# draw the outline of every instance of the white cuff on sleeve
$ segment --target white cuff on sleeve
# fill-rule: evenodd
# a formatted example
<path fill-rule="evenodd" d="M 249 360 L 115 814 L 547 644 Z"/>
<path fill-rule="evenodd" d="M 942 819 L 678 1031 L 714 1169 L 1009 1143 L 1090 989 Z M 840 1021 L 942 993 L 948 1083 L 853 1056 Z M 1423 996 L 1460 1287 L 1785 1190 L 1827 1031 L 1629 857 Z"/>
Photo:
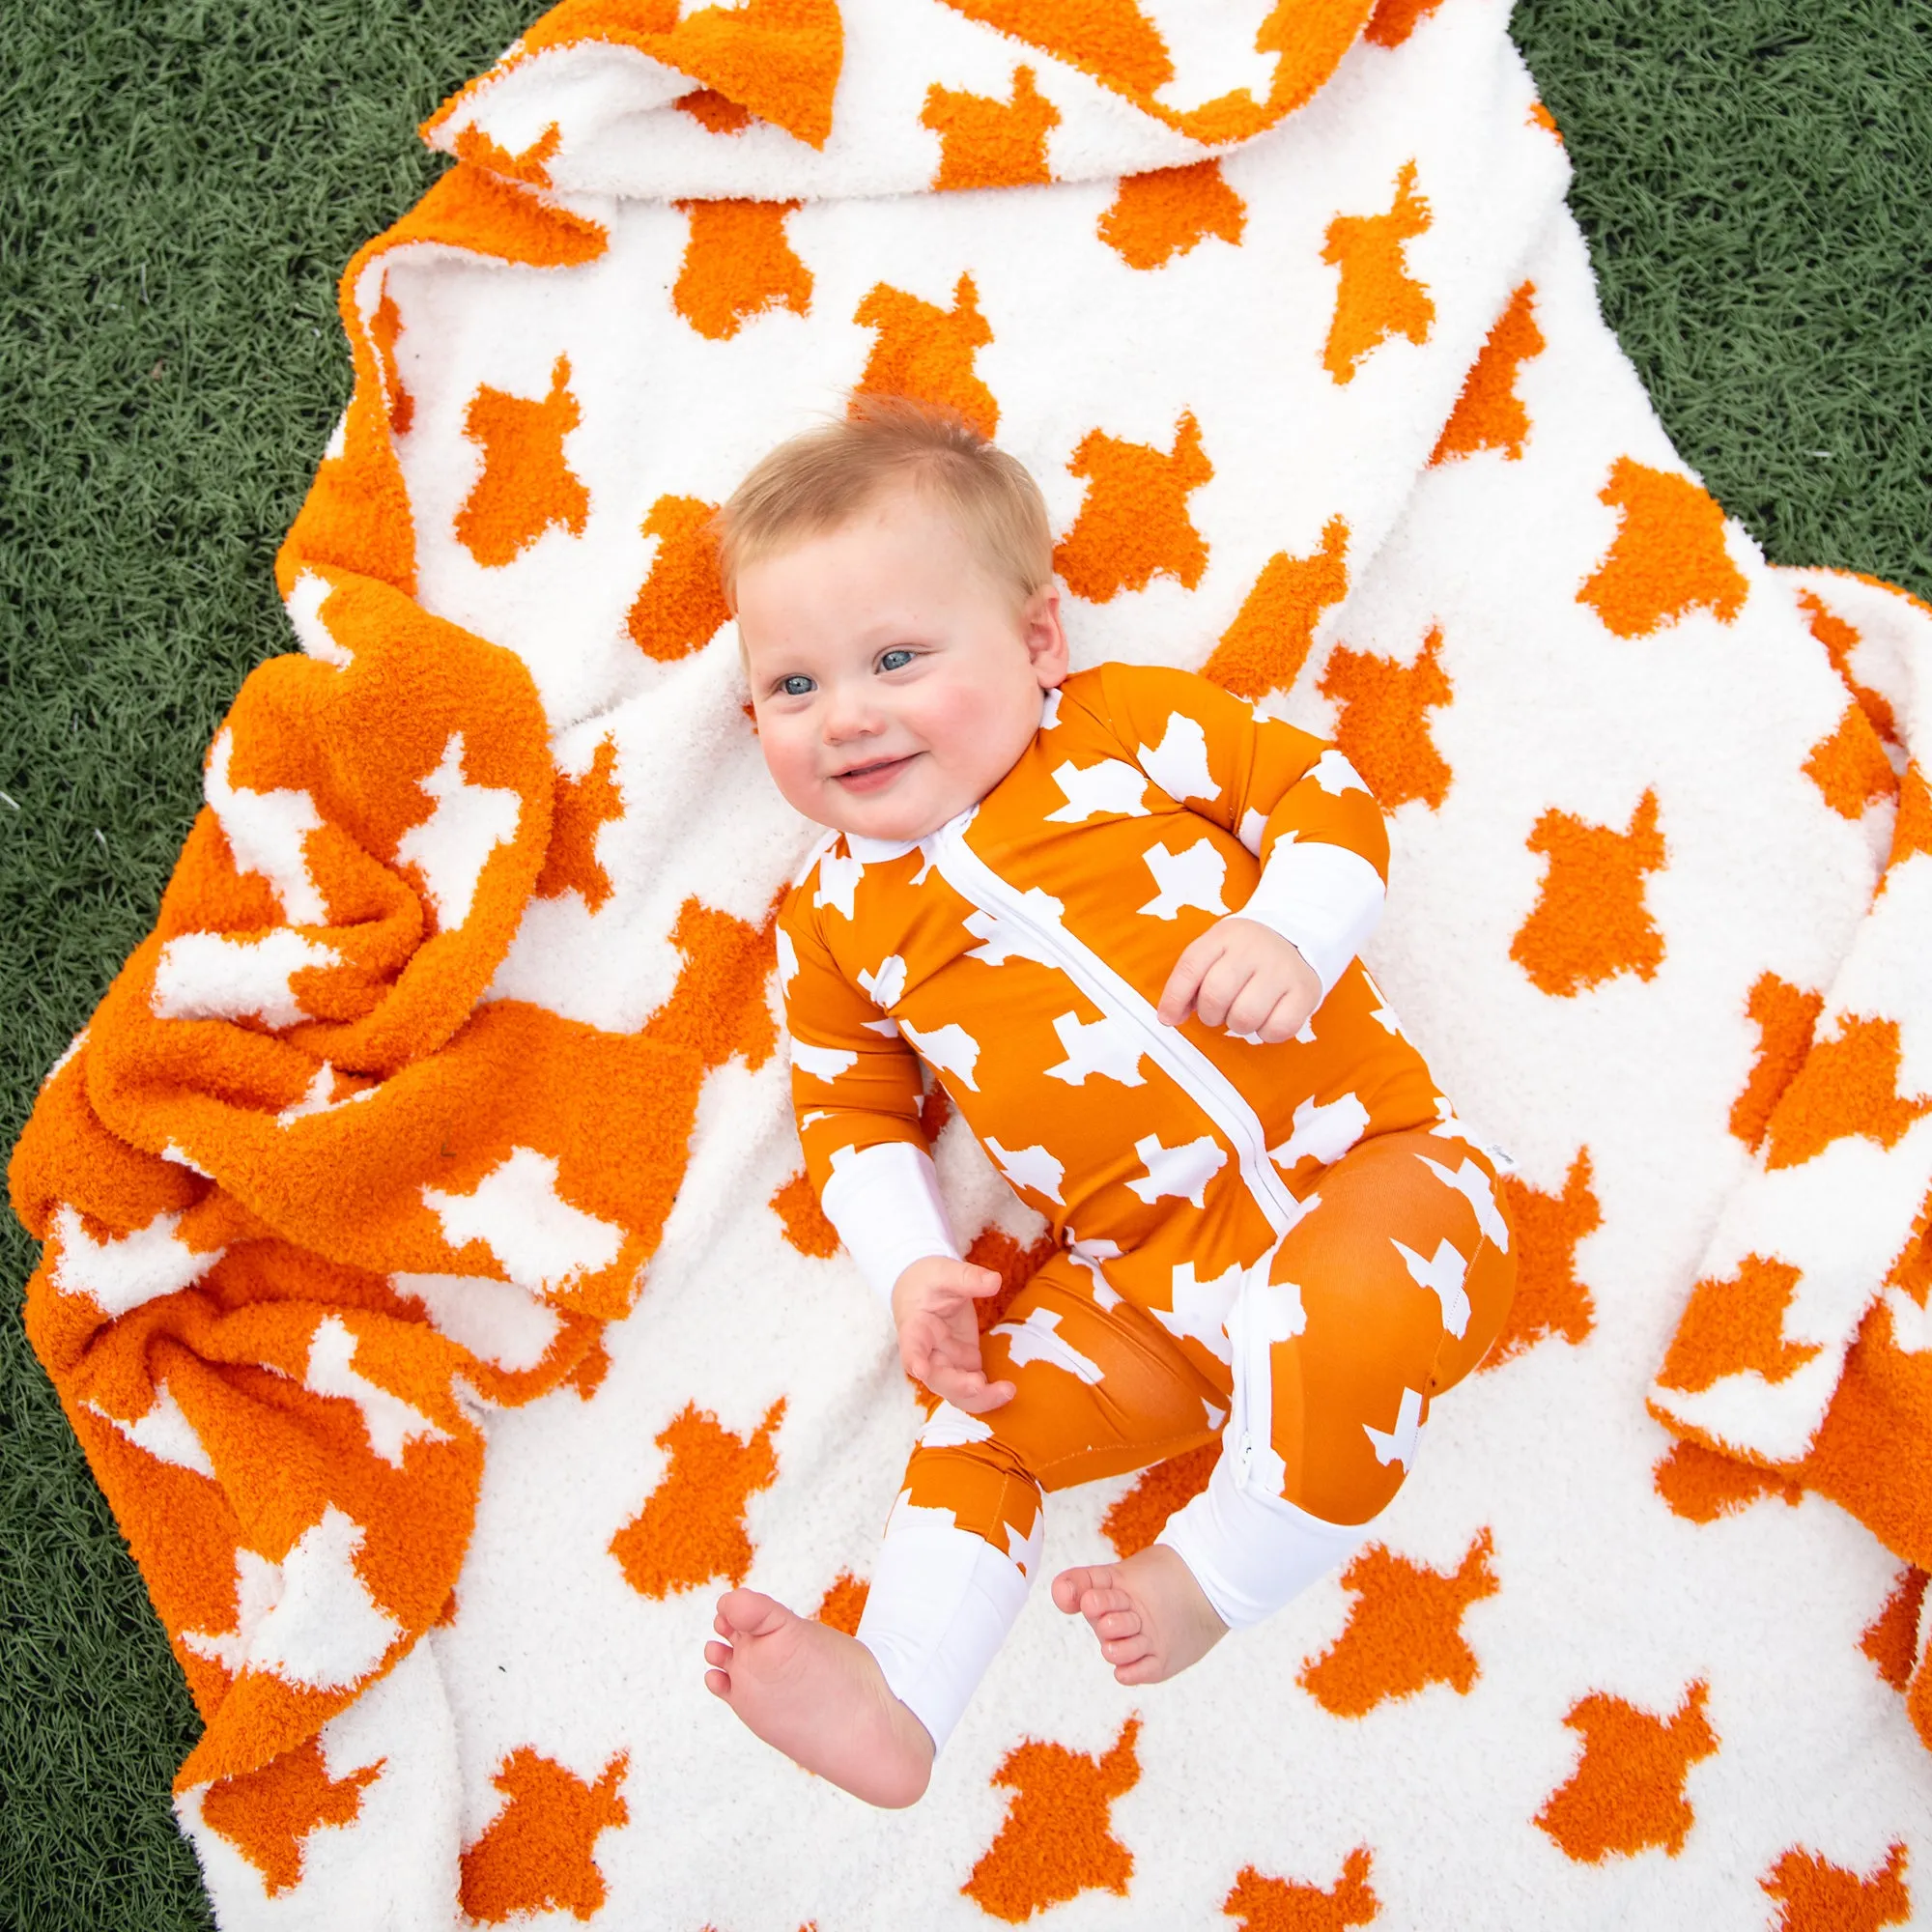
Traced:
<path fill-rule="evenodd" d="M 1281 840 L 1276 841 L 1252 895 L 1236 915 L 1263 923 L 1296 947 L 1320 980 L 1325 998 L 1376 927 L 1385 899 L 1385 887 L 1375 867 L 1357 853 L 1333 843 Z"/>
<path fill-rule="evenodd" d="M 863 1150 L 839 1149 L 832 1156 L 832 1174 L 821 1193 L 821 1207 L 866 1280 L 889 1308 L 897 1276 L 915 1261 L 936 1255 L 961 1260 L 939 1191 L 934 1165 L 928 1153 L 902 1141 L 875 1144 Z"/>

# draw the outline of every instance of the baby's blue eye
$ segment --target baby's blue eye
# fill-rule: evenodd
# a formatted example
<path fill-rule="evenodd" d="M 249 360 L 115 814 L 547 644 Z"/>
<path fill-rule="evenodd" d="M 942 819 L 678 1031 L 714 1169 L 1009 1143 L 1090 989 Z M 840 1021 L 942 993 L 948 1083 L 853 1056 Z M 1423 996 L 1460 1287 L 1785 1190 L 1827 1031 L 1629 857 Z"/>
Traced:
<path fill-rule="evenodd" d="M 915 660 L 916 653 L 907 647 L 895 647 L 882 654 L 878 667 L 880 670 L 889 672 L 904 668 Z"/>
<path fill-rule="evenodd" d="M 793 674 L 781 680 L 779 687 L 781 694 L 789 696 L 802 696 L 810 694 L 814 687 L 813 682 L 809 676 L 802 674 Z"/>

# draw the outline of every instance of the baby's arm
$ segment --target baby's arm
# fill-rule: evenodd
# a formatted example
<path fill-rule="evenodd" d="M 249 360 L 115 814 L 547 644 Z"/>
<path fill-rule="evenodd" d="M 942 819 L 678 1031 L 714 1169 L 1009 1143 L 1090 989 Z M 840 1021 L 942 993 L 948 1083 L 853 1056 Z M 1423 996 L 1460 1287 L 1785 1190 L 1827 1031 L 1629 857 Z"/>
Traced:
<path fill-rule="evenodd" d="M 1379 917 L 1385 894 L 1389 848 L 1382 813 L 1367 787 L 1339 750 L 1283 721 L 1258 719 L 1249 705 L 1204 678 L 1161 668 L 1110 666 L 1101 680 L 1113 732 L 1136 765 L 1179 803 L 1235 835 L 1263 864 L 1248 901 L 1191 944 L 1177 962 L 1159 1006 L 1162 1019 L 1178 1025 L 1192 1009 L 1208 1023 L 1278 1042 L 1299 1031 L 1358 952 Z"/>
<path fill-rule="evenodd" d="M 903 1366 L 935 1394 L 973 1413 L 1010 1400 L 1011 1383 L 988 1384 L 982 1372 L 974 1302 L 998 1291 L 999 1275 L 965 1263 L 952 1235 L 920 1120 L 922 1086 L 919 1061 L 879 1009 L 845 977 L 814 925 L 810 877 L 786 902 L 778 927 L 781 984 L 792 1044 L 792 1095 L 809 1174 L 828 1217 L 863 1275 L 893 1314 Z"/>

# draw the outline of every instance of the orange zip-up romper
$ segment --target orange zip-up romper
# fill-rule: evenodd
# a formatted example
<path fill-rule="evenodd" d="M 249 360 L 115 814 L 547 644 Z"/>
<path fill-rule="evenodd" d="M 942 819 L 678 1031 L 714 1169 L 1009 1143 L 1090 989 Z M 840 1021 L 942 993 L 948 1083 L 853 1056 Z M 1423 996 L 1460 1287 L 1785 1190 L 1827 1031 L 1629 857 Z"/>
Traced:
<path fill-rule="evenodd" d="M 1489 1157 L 1466 1138 L 1355 953 L 1381 907 L 1389 845 L 1378 807 L 1341 752 L 1188 672 L 1105 664 L 1047 694 L 1039 732 L 980 804 L 913 845 L 840 835 L 807 868 L 780 913 L 780 953 L 800 1139 L 826 1211 L 881 1294 L 922 1255 L 956 1255 L 919 1122 L 923 1062 L 1021 1197 L 1045 1215 L 1060 1245 L 983 1340 L 985 1375 L 1015 1383 L 1012 1402 L 979 1418 L 942 1404 L 914 1449 L 860 1629 L 897 1693 L 942 1743 L 1022 1602 L 1038 1555 L 1042 1491 L 1128 1471 L 1221 1437 L 1224 1451 L 1208 1486 L 1164 1531 L 1230 1626 L 1255 1622 L 1347 1555 L 1405 1478 L 1432 1398 L 1474 1369 L 1501 1327 L 1514 1286 L 1511 1239 Z M 1154 1014 L 1180 951 L 1235 911 L 1291 938 L 1322 980 L 1322 1004 L 1295 1039 L 1277 1045 Z"/>

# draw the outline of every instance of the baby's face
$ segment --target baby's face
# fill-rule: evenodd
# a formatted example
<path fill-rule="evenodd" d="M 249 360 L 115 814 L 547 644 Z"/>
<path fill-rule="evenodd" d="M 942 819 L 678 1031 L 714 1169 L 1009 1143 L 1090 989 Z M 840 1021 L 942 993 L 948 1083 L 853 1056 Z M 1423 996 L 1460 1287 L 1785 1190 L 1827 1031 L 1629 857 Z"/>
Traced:
<path fill-rule="evenodd" d="M 736 584 L 739 623 L 763 755 L 781 793 L 800 812 L 828 827 L 888 840 L 917 840 L 986 795 L 1016 762 L 1038 728 L 1043 692 L 1060 684 L 1068 666 L 1055 588 L 1043 589 L 1015 612 L 1010 594 L 991 579 L 947 513 L 910 489 L 884 493 L 846 524 L 744 568 Z"/>

